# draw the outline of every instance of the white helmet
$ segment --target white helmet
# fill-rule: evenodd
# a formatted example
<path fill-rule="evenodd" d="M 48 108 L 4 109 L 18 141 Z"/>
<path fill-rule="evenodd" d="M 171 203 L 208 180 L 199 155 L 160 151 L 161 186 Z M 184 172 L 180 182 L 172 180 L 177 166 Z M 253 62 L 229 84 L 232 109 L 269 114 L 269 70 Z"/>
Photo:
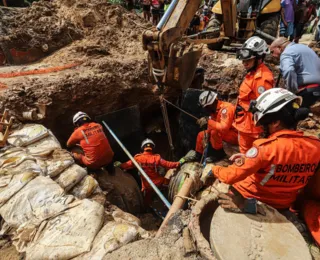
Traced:
<path fill-rule="evenodd" d="M 148 145 L 152 146 L 153 149 L 155 147 L 155 143 L 150 139 L 149 140 L 148 138 L 144 140 L 141 144 L 141 149 L 144 149 L 145 146 Z"/>
<path fill-rule="evenodd" d="M 241 49 L 237 51 L 237 56 L 236 54 L 237 59 L 244 60 L 252 59 L 253 58 L 258 57 L 262 57 L 263 55 L 270 54 L 270 50 L 265 40 L 262 39 L 257 36 L 252 36 L 254 37 L 250 37 L 242 46 Z"/>
<path fill-rule="evenodd" d="M 300 106 L 302 102 L 302 98 L 285 89 L 279 88 L 273 88 L 266 91 L 258 97 L 252 110 L 254 114 L 254 121 L 256 125 L 266 114 L 274 113 L 279 111 L 280 110 L 287 104 L 291 101 L 293 100 L 297 100 L 298 105 Z"/>
<path fill-rule="evenodd" d="M 79 120 L 83 118 L 88 118 L 86 119 L 91 120 L 91 118 L 85 113 L 80 111 L 76 113 L 73 118 L 73 124 L 76 125 Z"/>
<path fill-rule="evenodd" d="M 199 102 L 202 107 L 205 107 L 209 105 L 213 104 L 217 97 L 217 94 L 215 92 L 211 91 L 205 91 L 201 93 L 199 97 Z"/>

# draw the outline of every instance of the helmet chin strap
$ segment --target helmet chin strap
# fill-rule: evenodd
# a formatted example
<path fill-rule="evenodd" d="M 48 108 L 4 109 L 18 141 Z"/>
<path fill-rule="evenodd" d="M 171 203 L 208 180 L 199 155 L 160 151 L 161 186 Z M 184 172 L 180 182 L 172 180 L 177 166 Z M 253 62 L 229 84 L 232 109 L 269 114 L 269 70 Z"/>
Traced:
<path fill-rule="evenodd" d="M 261 124 L 263 131 L 260 135 L 260 138 L 268 138 L 270 135 L 268 124 L 263 124 L 262 126 Z"/>
<path fill-rule="evenodd" d="M 258 66 L 258 58 L 256 55 L 254 64 L 249 70 L 248 68 L 247 73 L 251 72 L 256 70 Z"/>

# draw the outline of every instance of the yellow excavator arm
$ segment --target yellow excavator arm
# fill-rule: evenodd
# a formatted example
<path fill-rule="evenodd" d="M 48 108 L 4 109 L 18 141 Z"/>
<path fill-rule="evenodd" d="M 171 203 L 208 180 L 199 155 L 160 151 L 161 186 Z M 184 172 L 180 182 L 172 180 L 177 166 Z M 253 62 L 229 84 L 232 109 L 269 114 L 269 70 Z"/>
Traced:
<path fill-rule="evenodd" d="M 159 87 L 168 86 L 182 88 L 188 88 L 192 81 L 196 68 L 196 66 L 200 58 L 202 47 L 186 41 L 182 41 L 182 38 L 186 31 L 195 14 L 199 8 L 202 1 L 200 0 L 173 0 L 168 9 L 155 29 L 144 31 L 143 38 L 143 48 L 148 51 L 149 69 L 149 75 L 154 83 L 157 83 Z"/>

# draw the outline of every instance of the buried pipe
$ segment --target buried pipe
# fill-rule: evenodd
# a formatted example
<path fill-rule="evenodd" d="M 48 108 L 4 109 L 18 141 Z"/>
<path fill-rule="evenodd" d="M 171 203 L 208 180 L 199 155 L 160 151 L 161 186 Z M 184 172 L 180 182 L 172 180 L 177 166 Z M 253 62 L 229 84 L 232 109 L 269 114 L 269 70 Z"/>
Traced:
<path fill-rule="evenodd" d="M 159 229 L 156 235 L 156 237 L 160 237 L 163 231 L 167 225 L 170 219 L 174 214 L 175 213 L 184 206 L 191 189 L 193 185 L 193 179 L 189 177 L 190 178 L 187 178 L 183 184 L 183 185 L 178 193 L 175 198 L 171 207 L 168 212 Z"/>
<path fill-rule="evenodd" d="M 117 137 L 113 131 L 110 128 L 103 120 L 102 122 L 103 124 L 113 137 L 119 145 L 128 156 L 133 163 L 141 174 L 147 181 L 159 197 L 163 202 L 170 211 L 171 205 L 161 192 L 141 167 L 136 161 L 130 153 L 122 143 Z"/>
<path fill-rule="evenodd" d="M 202 173 L 201 168 L 202 169 L 200 164 L 196 163 L 197 164 L 191 164 L 190 167 L 188 165 L 184 166 L 185 168 L 179 173 L 184 173 L 187 177 L 184 181 L 184 182 L 181 188 L 178 192 L 178 193 L 173 199 L 173 203 L 159 229 L 156 235 L 156 237 L 160 237 L 162 233 L 166 227 L 170 219 L 178 210 L 183 208 L 187 200 L 190 195 L 191 191 L 199 190 L 199 189 L 202 185 L 200 181 L 201 171 Z"/>

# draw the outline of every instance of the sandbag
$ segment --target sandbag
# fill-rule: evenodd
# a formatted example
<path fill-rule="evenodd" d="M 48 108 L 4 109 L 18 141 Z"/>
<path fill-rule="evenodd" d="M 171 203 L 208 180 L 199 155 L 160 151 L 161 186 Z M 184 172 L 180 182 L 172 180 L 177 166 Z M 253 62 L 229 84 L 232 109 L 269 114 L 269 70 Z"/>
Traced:
<path fill-rule="evenodd" d="M 118 223 L 114 221 L 109 222 L 103 227 L 94 240 L 92 248 L 90 252 L 80 256 L 74 259 L 80 260 L 95 259 L 102 259 L 107 254 L 129 243 L 137 240 L 140 238 L 139 227 L 131 224 L 123 223 Z"/>
<path fill-rule="evenodd" d="M 104 206 L 107 200 L 106 197 L 105 193 L 107 192 L 101 191 L 103 190 L 99 187 L 101 186 L 97 186 L 95 190 L 93 192 L 88 198 L 102 205 L 103 206 Z"/>
<path fill-rule="evenodd" d="M 39 228 L 33 240 L 28 247 L 26 251 L 26 259 L 34 260 L 37 259 L 58 259 L 60 260 L 73 258 L 85 252 L 89 252 L 93 241 L 100 229 L 103 223 L 103 217 L 104 209 L 102 206 L 95 202 L 86 199 L 79 202 L 81 204 L 67 210 L 60 215 L 47 221 L 44 221 Z"/>
<path fill-rule="evenodd" d="M 64 190 L 56 183 L 48 177 L 39 176 L 29 182 L 24 188 L 17 193 L 4 205 L 0 209 L 0 214 L 5 221 L 12 227 L 17 228 L 22 224 L 29 221 L 35 221 L 32 219 L 36 218 L 40 221 L 62 211 L 66 208 L 66 204 L 70 203 L 73 200 L 67 200 L 66 201 L 67 197 L 62 197 L 64 194 Z"/>
<path fill-rule="evenodd" d="M 13 132 L 8 138 L 8 143 L 15 146 L 22 147 L 23 147 L 38 141 L 44 138 L 49 135 L 49 130 L 42 125 L 38 124 L 25 124 L 27 125 L 23 125 L 21 129 L 15 130 Z"/>
<path fill-rule="evenodd" d="M 38 165 L 39 165 L 44 173 L 45 176 L 49 176 L 52 178 L 57 176 L 74 163 L 74 160 L 70 154 L 70 153 L 65 150 L 61 149 L 55 149 L 49 157 L 37 157 L 36 155 Z"/>
<path fill-rule="evenodd" d="M 87 171 L 83 168 L 76 164 L 74 164 L 68 168 L 63 172 L 60 175 L 55 181 L 67 192 L 70 190 L 77 184 L 87 175 Z"/>
<path fill-rule="evenodd" d="M 25 148 L 19 147 L 10 147 L 2 153 L 0 155 L 0 165 L 2 165 L 5 160 L 9 158 L 20 157 L 27 156 L 27 154 Z"/>
<path fill-rule="evenodd" d="M 70 192 L 71 194 L 80 199 L 88 198 L 96 189 L 99 186 L 97 181 L 92 177 L 88 175 L 81 180 L 81 182 L 76 185 Z"/>
<path fill-rule="evenodd" d="M 26 156 L 17 157 L 19 156 L 14 157 L 10 157 L 6 159 L 2 162 L 0 166 L 2 169 L 5 168 L 15 168 L 19 166 L 19 165 L 25 161 L 30 160 L 34 162 L 36 162 L 36 159 L 31 156 L 25 155 Z"/>
<path fill-rule="evenodd" d="M 50 154 L 54 150 L 58 148 L 61 148 L 61 146 L 59 142 L 53 134 L 49 130 L 49 135 L 44 138 L 43 138 L 36 142 L 34 142 L 26 147 L 29 154 L 36 156 L 46 156 Z"/>
<path fill-rule="evenodd" d="M 25 173 L 14 175 L 9 175 L 0 177 L 0 207 L 1 207 L 14 195 L 24 187 L 24 186 L 38 175 L 38 172 L 32 171 L 26 171 Z"/>

